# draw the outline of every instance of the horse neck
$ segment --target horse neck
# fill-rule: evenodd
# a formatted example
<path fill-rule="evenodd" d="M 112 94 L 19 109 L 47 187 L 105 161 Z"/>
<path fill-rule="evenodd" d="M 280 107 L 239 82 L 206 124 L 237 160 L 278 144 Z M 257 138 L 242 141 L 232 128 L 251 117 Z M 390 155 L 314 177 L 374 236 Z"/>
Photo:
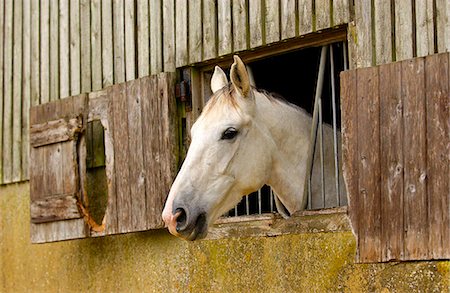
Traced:
<path fill-rule="evenodd" d="M 272 169 L 269 180 L 267 184 L 271 186 L 276 195 L 291 214 L 299 210 L 303 209 L 306 203 L 306 193 L 304 193 L 304 180 L 306 172 L 307 160 L 309 150 L 311 118 L 307 113 L 293 106 L 283 102 L 265 97 L 256 98 L 260 118 L 258 123 L 263 123 L 270 134 L 274 146 L 272 156 Z"/>

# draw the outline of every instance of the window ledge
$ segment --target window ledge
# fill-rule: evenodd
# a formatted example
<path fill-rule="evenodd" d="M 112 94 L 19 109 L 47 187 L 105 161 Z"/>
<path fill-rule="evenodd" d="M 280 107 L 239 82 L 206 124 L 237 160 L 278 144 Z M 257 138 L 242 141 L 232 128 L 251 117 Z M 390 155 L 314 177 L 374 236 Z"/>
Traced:
<path fill-rule="evenodd" d="M 236 238 L 241 237 L 259 237 L 263 236 L 270 237 L 289 234 L 312 233 L 343 232 L 351 231 L 350 222 L 347 215 L 347 206 L 342 207 L 315 210 L 307 210 L 296 213 L 288 219 L 284 219 L 278 214 L 267 214 L 246 216 L 222 218 L 218 219 L 214 225 L 210 230 L 206 239 Z"/>

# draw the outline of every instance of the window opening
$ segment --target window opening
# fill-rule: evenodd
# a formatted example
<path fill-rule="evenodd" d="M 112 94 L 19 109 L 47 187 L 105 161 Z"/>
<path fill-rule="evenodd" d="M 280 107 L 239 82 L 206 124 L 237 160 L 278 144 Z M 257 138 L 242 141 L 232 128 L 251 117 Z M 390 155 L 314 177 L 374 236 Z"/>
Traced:
<path fill-rule="evenodd" d="M 341 163 L 340 136 L 341 121 L 340 112 L 340 97 L 339 74 L 342 70 L 347 70 L 347 52 L 346 43 L 341 42 L 325 46 L 308 48 L 247 63 L 252 72 L 257 87 L 279 95 L 285 100 L 302 108 L 313 116 L 313 127 L 311 133 L 314 146 L 312 154 L 313 162 L 318 160 L 320 164 L 315 163 L 311 165 L 311 177 L 307 179 L 308 204 L 307 209 L 315 209 L 328 208 L 347 205 L 347 199 L 342 178 L 342 170 L 338 167 Z M 258 191 L 244 197 L 238 205 L 223 216 L 238 216 L 276 212 L 275 197 L 269 186 L 264 186 Z M 323 144 L 324 128 L 331 128 L 333 133 L 334 169 L 334 186 L 332 194 L 325 191 L 324 164 L 324 155 Z M 312 194 L 310 184 L 314 176 L 319 176 L 321 184 L 321 194 Z M 210 80 L 211 72 L 204 72 L 204 80 Z M 203 91 L 209 91 L 209 87 L 203 86 Z M 211 93 L 205 93 L 203 97 L 209 97 Z"/>

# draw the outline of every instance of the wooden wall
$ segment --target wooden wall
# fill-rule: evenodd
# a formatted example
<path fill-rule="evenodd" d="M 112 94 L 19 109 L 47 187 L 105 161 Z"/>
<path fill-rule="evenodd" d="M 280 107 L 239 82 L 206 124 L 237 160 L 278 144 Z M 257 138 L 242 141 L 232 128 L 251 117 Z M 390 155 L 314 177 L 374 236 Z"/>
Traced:
<path fill-rule="evenodd" d="M 28 151 L 29 107 L 68 96 L 98 90 L 108 86 L 163 71 L 173 71 L 177 68 L 188 65 L 302 36 L 349 22 L 348 38 L 351 67 L 363 67 L 438 52 L 448 51 L 450 47 L 449 9 L 448 0 L 404 1 L 363 0 L 359 1 L 341 0 L 219 0 L 32 0 L 0 0 L 0 9 L 0 133 L 0 184 L 28 180 Z"/>

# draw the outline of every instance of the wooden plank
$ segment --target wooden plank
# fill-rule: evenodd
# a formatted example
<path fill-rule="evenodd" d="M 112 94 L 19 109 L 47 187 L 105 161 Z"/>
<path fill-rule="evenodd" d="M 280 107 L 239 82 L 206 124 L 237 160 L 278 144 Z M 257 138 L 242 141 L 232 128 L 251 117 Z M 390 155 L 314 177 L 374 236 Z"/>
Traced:
<path fill-rule="evenodd" d="M 224 0 L 222 1 L 218 1 L 217 5 L 218 23 L 218 55 L 220 56 L 231 53 L 233 49 L 232 48 L 233 43 L 232 36 L 232 17 L 231 0 Z"/>
<path fill-rule="evenodd" d="M 114 55 L 114 83 L 120 83 L 125 81 L 125 34 L 124 29 L 125 25 L 124 20 L 124 0 L 113 0 L 113 25 Z"/>
<path fill-rule="evenodd" d="M 114 153 L 115 175 L 116 186 L 117 206 L 117 210 L 118 232 L 122 233 L 132 231 L 132 216 L 129 179 L 129 167 L 128 163 L 129 157 L 128 128 L 128 120 L 126 92 L 126 84 L 119 84 L 113 86 L 114 137 L 119 138 L 114 140 Z"/>
<path fill-rule="evenodd" d="M 21 180 L 29 179 L 28 169 L 29 165 L 29 112 L 31 101 L 31 5 L 29 1 L 24 1 L 23 4 L 23 72 L 22 95 L 22 111 L 21 115 L 22 123 L 22 135 L 21 139 L 22 143 L 21 154 Z M 0 172 L 0 179 L 1 177 L 1 170 Z"/>
<path fill-rule="evenodd" d="M 137 0 L 137 40 L 138 46 L 137 51 L 138 77 L 148 76 L 150 72 L 149 64 L 150 66 L 149 60 L 150 56 L 149 55 L 149 5 L 148 0 Z"/>
<path fill-rule="evenodd" d="M 159 152 L 159 137 L 157 131 L 159 124 L 155 122 L 155 116 L 156 112 L 155 107 L 159 95 L 156 94 L 157 86 L 157 77 L 155 75 L 143 78 L 140 81 L 141 96 L 146 98 L 141 101 L 142 103 L 141 108 L 142 112 L 141 116 L 143 121 L 147 121 L 149 125 L 142 124 L 143 150 L 143 159 L 145 171 L 146 206 L 147 228 L 152 229 L 158 226 L 157 222 L 154 217 L 158 212 L 154 203 L 157 193 L 156 192 L 160 176 L 160 169 L 157 163 L 157 156 Z"/>
<path fill-rule="evenodd" d="M 249 1 L 249 24 L 250 30 L 249 28 L 250 38 L 250 48 L 254 48 L 265 44 L 265 34 L 263 35 L 264 24 L 264 20 L 262 12 L 262 1 Z"/>
<path fill-rule="evenodd" d="M 450 100 L 449 77 L 449 53 L 433 55 L 426 58 L 425 62 L 426 66 L 425 70 L 426 82 L 425 86 L 426 90 L 426 136 L 427 151 L 426 158 L 428 172 L 427 175 L 428 182 L 427 183 L 429 224 L 428 230 L 430 238 L 429 247 L 431 252 L 430 257 L 436 259 L 450 258 L 450 250 L 449 246 L 450 240 L 450 203 L 449 164 L 450 145 L 449 143 L 450 133 L 449 129 L 450 119 L 449 111 Z"/>
<path fill-rule="evenodd" d="M 52 101 L 60 99 L 59 86 L 59 37 L 59 4 L 58 0 L 50 0 L 50 36 L 50 91 L 50 100 Z"/>
<path fill-rule="evenodd" d="M 447 0 L 436 0 L 436 12 L 435 10 L 436 18 L 436 24 L 435 24 L 437 43 L 437 52 L 441 53 L 443 52 L 450 51 L 450 5 Z"/>
<path fill-rule="evenodd" d="M 233 51 L 236 52 L 241 51 L 247 49 L 247 8 L 245 0 L 233 0 L 232 5 L 232 21 L 233 43 Z"/>
<path fill-rule="evenodd" d="M 113 48 L 114 50 L 113 41 L 113 21 L 112 0 L 101 0 L 102 34 L 101 39 L 102 47 L 102 78 L 103 82 L 102 86 L 105 87 L 113 84 L 114 80 L 113 76 L 114 74 L 114 61 Z"/>
<path fill-rule="evenodd" d="M 82 218 L 78 210 L 77 203 L 76 195 L 71 194 L 69 195 L 61 195 L 52 197 L 48 197 L 44 199 L 32 201 L 30 209 L 31 219 L 31 223 L 39 223 L 52 222 L 64 220 Z"/>
<path fill-rule="evenodd" d="M 379 69 L 380 85 L 380 109 L 383 109 L 380 114 L 380 126 L 381 140 L 381 180 L 382 239 L 381 242 L 382 252 L 382 261 L 401 260 L 403 257 L 403 151 L 403 127 L 402 123 L 403 119 L 403 107 L 401 91 L 402 86 L 401 71 L 401 63 L 393 63 L 388 65 L 382 65 Z"/>
<path fill-rule="evenodd" d="M 416 43 L 416 48 L 418 57 L 434 54 L 435 50 L 434 45 L 434 35 L 433 12 L 433 1 L 415 1 L 415 9 L 416 37 L 415 35 Z"/>
<path fill-rule="evenodd" d="M 331 16 L 332 14 L 330 5 L 332 3 L 328 0 L 315 0 L 315 6 L 316 26 L 316 30 L 320 31 L 321 30 L 331 27 Z"/>
<path fill-rule="evenodd" d="M 92 90 L 95 91 L 102 89 L 103 85 L 102 77 L 102 39 L 101 32 L 102 34 L 101 17 L 101 0 L 91 0 L 90 6 L 91 12 L 91 52 L 92 56 L 91 59 L 92 67 L 91 71 L 92 77 Z"/>
<path fill-rule="evenodd" d="M 4 41 L 0 42 L 0 97 L 2 98 L 2 102 L 0 104 L 0 113 L 2 113 L 2 117 L 0 117 L 0 155 L 1 153 L 0 162 L 0 184 L 4 184 L 3 177 L 3 157 L 4 153 L 3 152 L 4 147 L 3 142 L 3 112 L 3 107 L 4 91 L 3 93 L 4 77 Z M 0 1 L 0 27 L 5 28 L 4 15 L 4 1 Z M 0 40 L 4 40 L 4 34 L 4 29 L 0 29 Z"/>
<path fill-rule="evenodd" d="M 5 1 L 4 11 L 5 15 L 4 34 L 4 61 L 3 68 L 4 72 L 3 91 L 3 147 L 3 183 L 10 183 L 13 179 L 13 111 L 13 1 Z"/>
<path fill-rule="evenodd" d="M 162 11 L 163 15 L 163 45 L 164 71 L 169 72 L 175 71 L 175 13 L 174 0 L 163 0 L 163 7 Z"/>
<path fill-rule="evenodd" d="M 203 5 L 202 9 L 203 13 L 202 18 L 203 16 L 203 55 L 202 59 L 206 60 L 214 58 L 217 56 L 216 37 L 217 39 L 217 27 L 216 4 L 216 0 L 203 0 Z"/>
<path fill-rule="evenodd" d="M 280 13 L 279 0 L 265 0 L 265 35 L 266 43 L 269 44 L 280 40 L 280 17 L 279 13 Z"/>
<path fill-rule="evenodd" d="M 70 95 L 76 95 L 81 93 L 81 72 L 80 68 L 81 64 L 80 49 L 80 13 L 79 0 L 71 0 L 70 3 Z"/>
<path fill-rule="evenodd" d="M 22 44 L 23 10 L 21 1 L 15 1 L 13 9 L 14 16 L 13 25 L 13 56 L 17 56 L 13 60 L 13 103 L 12 108 L 13 112 L 12 135 L 12 181 L 16 182 L 20 181 L 21 177 L 22 133 L 22 58 Z"/>
<path fill-rule="evenodd" d="M 77 134 L 82 130 L 82 124 L 81 117 L 76 117 L 68 120 L 64 119 L 59 119 L 46 122 L 41 124 L 37 124 L 31 125 L 30 132 L 30 142 L 31 146 L 36 147 L 62 142 L 69 140 L 73 140 L 77 138 Z"/>
<path fill-rule="evenodd" d="M 356 34 L 357 41 L 356 42 L 356 64 L 357 68 L 363 67 L 367 67 L 372 65 L 373 52 L 372 35 L 372 28 L 371 23 L 372 15 L 371 0 L 363 0 L 355 2 L 355 12 Z"/>
<path fill-rule="evenodd" d="M 374 13 L 375 21 L 376 25 L 374 26 L 375 34 L 375 56 L 377 64 L 384 64 L 388 63 L 392 61 L 392 34 L 391 11 L 391 6 L 390 2 L 385 1 L 381 0 L 374 0 Z"/>
<path fill-rule="evenodd" d="M 150 73 L 155 74 L 161 72 L 163 68 L 162 51 L 162 21 L 161 0 L 150 0 L 149 4 L 150 10 Z"/>
<path fill-rule="evenodd" d="M 135 59 L 135 25 L 135 1 L 125 1 L 125 69 L 126 81 L 134 80 L 136 76 Z"/>
<path fill-rule="evenodd" d="M 304 35 L 309 33 L 313 31 L 313 1 L 311 0 L 298 0 L 298 10 L 299 26 L 298 31 L 299 29 L 299 35 Z"/>
<path fill-rule="evenodd" d="M 202 22 L 201 7 L 202 5 L 201 0 L 194 0 L 189 2 L 188 7 L 189 11 L 188 20 L 188 33 L 189 59 L 189 63 L 194 63 L 198 62 L 202 60 Z"/>
<path fill-rule="evenodd" d="M 60 0 L 59 13 L 59 72 L 59 89 L 61 98 L 68 97 L 70 94 L 70 67 L 69 63 L 70 59 L 69 56 L 70 48 L 69 17 L 70 11 L 69 0 Z"/>
<path fill-rule="evenodd" d="M 357 92 L 358 130 L 357 134 L 358 154 L 358 173 L 359 207 L 358 211 L 359 225 L 359 229 L 358 233 L 359 237 L 359 260 L 362 262 L 377 262 L 381 260 L 381 215 L 380 174 L 380 144 L 379 113 L 380 115 L 378 68 L 366 68 L 360 69 L 357 73 Z"/>
<path fill-rule="evenodd" d="M 334 0 L 332 1 L 333 13 L 333 19 L 332 26 L 335 26 L 345 24 L 350 22 L 351 21 L 350 14 L 350 5 L 349 0 Z"/>
<path fill-rule="evenodd" d="M 176 24 L 175 31 L 175 41 L 176 45 L 175 59 L 176 67 L 181 67 L 188 64 L 188 22 L 187 18 L 188 14 L 188 4 L 187 0 L 176 0 L 175 5 L 175 20 Z"/>
<path fill-rule="evenodd" d="M 41 190 L 42 184 L 44 177 L 44 164 L 40 163 L 45 160 L 44 159 L 45 152 L 44 148 L 31 148 L 30 151 L 30 197 L 32 201 L 41 197 Z M 30 110 L 30 124 L 36 124 L 41 123 L 40 119 L 44 116 L 44 107 L 32 107 Z"/>
<path fill-rule="evenodd" d="M 128 140 L 129 156 L 127 160 L 129 168 L 129 176 L 128 183 L 130 187 L 131 211 L 130 209 L 132 223 L 131 228 L 134 231 L 146 229 L 147 225 L 146 220 L 146 210 L 145 177 L 144 175 L 145 171 L 143 163 L 143 150 L 142 146 L 143 142 L 142 131 L 141 105 L 140 80 L 135 80 L 127 83 L 127 95 L 128 117 Z"/>
<path fill-rule="evenodd" d="M 408 59 L 413 57 L 413 46 L 414 48 L 413 39 L 412 6 L 409 2 L 401 0 L 394 0 L 395 14 L 395 45 L 396 61 Z"/>
<path fill-rule="evenodd" d="M 33 73 L 31 76 L 31 106 L 39 104 L 40 100 L 40 64 L 39 37 L 40 32 L 38 28 L 40 19 L 39 14 L 39 3 L 35 1 L 30 1 L 31 5 L 31 67 L 31 72 Z"/>
<path fill-rule="evenodd" d="M 405 259 L 424 259 L 428 257 L 428 220 L 426 186 L 426 113 L 424 63 L 424 58 L 418 58 L 402 62 L 402 94 L 404 114 L 404 134 L 403 138 L 404 174 L 404 239 Z"/>
<path fill-rule="evenodd" d="M 90 0 L 80 0 L 80 34 L 81 56 L 81 92 L 84 93 L 90 92 L 92 88 L 91 57 L 91 48 L 90 44 L 91 34 L 91 28 L 90 5 Z"/>
<path fill-rule="evenodd" d="M 286 39 L 294 37 L 297 35 L 298 26 L 296 22 L 296 11 L 297 13 L 296 5 L 296 1 L 292 0 L 281 0 L 281 39 Z"/>
<path fill-rule="evenodd" d="M 83 238 L 88 235 L 88 230 L 87 230 L 83 219 L 74 219 L 70 220 L 47 223 L 37 224 L 31 224 L 31 239 L 32 243 L 42 243 L 72 239 Z"/>
<path fill-rule="evenodd" d="M 50 38 L 49 34 L 50 28 L 50 1 L 43 1 L 40 6 L 40 58 L 40 102 L 43 103 L 50 101 Z"/>

